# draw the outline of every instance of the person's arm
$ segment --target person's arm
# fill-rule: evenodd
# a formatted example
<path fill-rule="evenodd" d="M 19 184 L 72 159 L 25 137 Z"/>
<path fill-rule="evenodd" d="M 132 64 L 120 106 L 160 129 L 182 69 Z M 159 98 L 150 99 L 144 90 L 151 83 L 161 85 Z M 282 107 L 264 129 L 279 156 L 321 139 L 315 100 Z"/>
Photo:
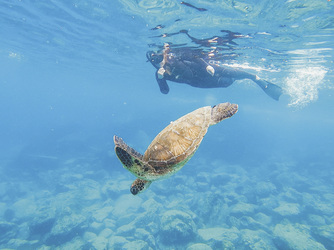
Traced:
<path fill-rule="evenodd" d="M 156 74 L 156 79 L 160 89 L 161 93 L 166 94 L 168 94 L 169 90 L 169 87 L 165 79 L 161 78 L 163 79 L 159 78 L 158 73 L 158 71 L 156 71 L 155 76 Z"/>

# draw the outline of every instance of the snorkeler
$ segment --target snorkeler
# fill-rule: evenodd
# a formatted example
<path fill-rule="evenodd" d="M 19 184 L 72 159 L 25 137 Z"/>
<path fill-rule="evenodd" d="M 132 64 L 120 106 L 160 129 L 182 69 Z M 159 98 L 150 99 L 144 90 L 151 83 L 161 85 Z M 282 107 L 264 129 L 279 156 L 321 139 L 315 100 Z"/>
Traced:
<path fill-rule="evenodd" d="M 165 44 L 162 52 L 158 53 L 151 51 L 147 52 L 147 58 L 157 70 L 156 73 L 156 79 L 159 85 L 161 93 L 166 94 L 169 92 L 169 87 L 166 80 L 181 83 L 185 83 L 197 88 L 214 88 L 227 87 L 237 80 L 249 79 L 256 83 L 267 95 L 276 100 L 279 100 L 279 98 L 282 93 L 281 87 L 259 78 L 257 75 L 251 74 L 235 68 L 219 65 L 205 56 L 201 50 L 196 50 L 189 48 L 179 48 L 171 49 L 169 45 Z"/>

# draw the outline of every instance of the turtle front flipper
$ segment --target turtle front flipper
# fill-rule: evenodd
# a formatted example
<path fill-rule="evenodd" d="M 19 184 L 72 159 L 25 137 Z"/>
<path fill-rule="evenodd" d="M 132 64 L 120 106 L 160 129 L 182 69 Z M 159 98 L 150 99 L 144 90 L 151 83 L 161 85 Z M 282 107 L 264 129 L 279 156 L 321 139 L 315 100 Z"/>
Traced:
<path fill-rule="evenodd" d="M 146 178 L 142 176 L 150 175 L 154 175 L 155 171 L 155 169 L 148 164 L 144 162 L 143 161 L 143 155 L 127 145 L 120 137 L 114 135 L 115 151 L 117 156 L 122 163 L 123 166 L 137 177 L 144 178 Z"/>
<path fill-rule="evenodd" d="M 130 191 L 133 195 L 137 195 L 137 194 L 142 192 L 148 188 L 152 182 L 153 181 L 148 181 L 141 179 L 137 178 L 139 179 L 137 179 L 133 182 L 131 186 Z"/>

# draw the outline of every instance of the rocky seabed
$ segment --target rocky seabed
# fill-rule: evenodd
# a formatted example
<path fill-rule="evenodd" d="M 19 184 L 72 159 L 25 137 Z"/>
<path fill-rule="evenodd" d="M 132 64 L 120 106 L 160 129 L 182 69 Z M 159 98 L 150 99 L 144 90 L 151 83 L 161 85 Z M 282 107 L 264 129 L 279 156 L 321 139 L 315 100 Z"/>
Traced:
<path fill-rule="evenodd" d="M 132 249 L 177 249 L 198 250 L 221 249 L 334 249 L 334 171 L 323 170 L 315 165 L 313 173 L 295 163 L 272 163 L 261 166 L 234 166 L 221 162 L 206 162 L 200 159 L 191 161 L 184 169 L 171 178 L 154 183 L 143 195 L 134 196 L 129 193 L 129 188 L 134 178 L 119 166 L 120 170 L 111 171 L 81 160 L 72 159 L 62 162 L 61 167 L 15 177 L 3 178 L 0 184 L 0 249 Z"/>

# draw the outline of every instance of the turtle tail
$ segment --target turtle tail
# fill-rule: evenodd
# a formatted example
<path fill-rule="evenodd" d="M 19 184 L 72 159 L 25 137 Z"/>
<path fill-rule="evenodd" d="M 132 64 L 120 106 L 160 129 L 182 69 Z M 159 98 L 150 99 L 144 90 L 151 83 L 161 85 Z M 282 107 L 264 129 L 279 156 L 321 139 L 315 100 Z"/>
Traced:
<path fill-rule="evenodd" d="M 225 103 L 221 103 L 217 105 L 213 106 L 211 113 L 211 121 L 210 125 L 214 125 L 225 119 L 229 118 L 235 114 L 238 110 L 238 105 L 236 104 L 232 104 L 227 102 Z"/>

